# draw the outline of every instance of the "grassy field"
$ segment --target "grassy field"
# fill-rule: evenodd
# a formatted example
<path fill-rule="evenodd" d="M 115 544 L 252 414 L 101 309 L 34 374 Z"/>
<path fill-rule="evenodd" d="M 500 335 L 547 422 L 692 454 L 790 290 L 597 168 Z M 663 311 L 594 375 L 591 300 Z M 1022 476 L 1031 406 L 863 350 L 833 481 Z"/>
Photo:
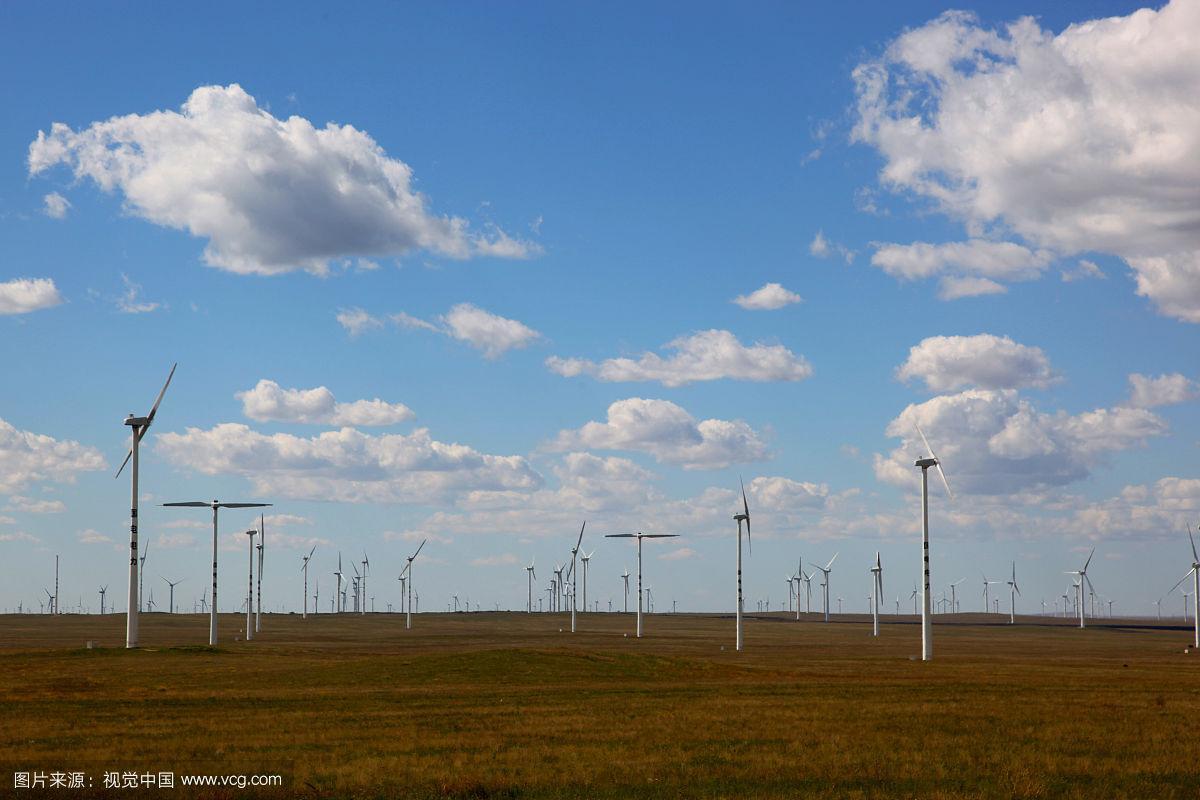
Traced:
<path fill-rule="evenodd" d="M 0 616 L 0 796 L 11 789 L 13 770 L 86 769 L 98 788 L 62 796 L 195 796 L 619 798 L 902 798 L 1200 798 L 1200 654 L 1185 654 L 1191 629 L 1122 622 L 1080 630 L 1061 620 L 1023 617 L 1015 627 L 979 614 L 937 618 L 934 662 L 917 662 L 920 630 L 913 617 L 888 617 L 877 640 L 863 615 L 797 623 L 783 614 L 757 615 L 747 621 L 745 652 L 733 653 L 730 617 L 664 614 L 646 617 L 646 637 L 635 640 L 631 615 L 581 614 L 579 634 L 571 635 L 566 614 L 420 614 L 407 632 L 401 616 L 264 616 L 262 637 L 251 643 L 233 642 L 242 618 L 222 615 L 223 645 L 206 648 L 207 617 L 157 614 L 142 616 L 142 651 L 123 650 L 124 616 Z M 287 788 L 273 791 L 99 791 L 104 771 L 150 771 L 283 774 Z M 15 791 L 14 796 L 46 796 L 38 791 Z"/>

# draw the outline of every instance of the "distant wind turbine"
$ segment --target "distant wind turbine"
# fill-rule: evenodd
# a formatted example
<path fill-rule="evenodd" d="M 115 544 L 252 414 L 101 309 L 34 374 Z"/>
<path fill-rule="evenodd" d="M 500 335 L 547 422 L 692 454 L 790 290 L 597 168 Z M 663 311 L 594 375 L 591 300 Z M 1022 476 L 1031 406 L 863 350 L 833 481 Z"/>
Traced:
<path fill-rule="evenodd" d="M 642 540 L 648 538 L 677 538 L 678 534 L 645 534 L 640 531 L 634 534 L 609 534 L 604 538 L 633 538 L 637 539 L 638 561 L 638 605 L 636 631 L 637 639 L 642 637 L 643 594 L 642 575 Z"/>
<path fill-rule="evenodd" d="M 735 514 L 733 518 L 737 523 L 737 541 L 736 574 L 737 591 L 736 602 L 736 650 L 740 652 L 743 648 L 743 594 L 742 561 L 742 531 L 743 521 L 745 524 L 748 547 L 753 548 L 750 544 L 750 514 L 743 484 L 739 476 L 739 481 L 743 503 L 742 513 Z"/>
<path fill-rule="evenodd" d="M 915 462 L 915 466 L 921 469 L 922 489 L 922 531 L 923 535 L 922 550 L 923 575 L 922 612 L 922 661 L 932 660 L 932 622 L 930 588 L 929 547 L 929 512 L 928 469 L 935 466 L 947 491 L 948 498 L 953 501 L 953 494 L 939 459 L 937 458 L 919 425 L 915 425 L 928 453 L 927 457 L 919 459 Z"/>

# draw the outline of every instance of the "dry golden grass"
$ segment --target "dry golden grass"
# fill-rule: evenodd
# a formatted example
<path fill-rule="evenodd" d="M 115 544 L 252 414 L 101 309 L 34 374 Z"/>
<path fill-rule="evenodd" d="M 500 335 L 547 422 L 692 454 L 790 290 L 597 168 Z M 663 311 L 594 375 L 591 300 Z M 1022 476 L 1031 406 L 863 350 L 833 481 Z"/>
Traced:
<path fill-rule="evenodd" d="M 124 617 L 0 617 L 0 767 L 0 791 L 9 790 L 12 769 L 87 767 L 95 778 L 105 770 L 283 773 L 289 786 L 275 796 L 340 797 L 1066 798 L 1200 798 L 1200 654 L 1183 654 L 1191 633 L 1152 625 L 1096 626 L 1083 630 L 1037 618 L 1010 627 L 993 617 L 938 618 L 933 663 L 911 660 L 919 651 L 919 628 L 911 617 L 889 617 L 876 641 L 862 615 L 831 624 L 761 614 L 747 620 L 746 651 L 733 653 L 733 620 L 713 615 L 648 616 L 643 640 L 633 638 L 631 616 L 580 614 L 580 633 L 571 636 L 566 614 L 420 614 L 407 632 L 401 616 L 268 615 L 259 640 L 233 643 L 242 618 L 222 616 L 223 646 L 207 649 L 207 617 L 143 615 L 141 651 L 122 650 Z M 83 649 L 89 638 L 103 647 Z"/>

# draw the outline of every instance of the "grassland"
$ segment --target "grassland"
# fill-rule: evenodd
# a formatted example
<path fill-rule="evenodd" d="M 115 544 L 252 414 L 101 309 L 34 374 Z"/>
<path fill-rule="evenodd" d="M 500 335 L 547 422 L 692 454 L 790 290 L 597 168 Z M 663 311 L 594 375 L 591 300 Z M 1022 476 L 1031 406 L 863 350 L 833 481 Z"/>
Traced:
<path fill-rule="evenodd" d="M 0 768 L 0 796 L 12 786 L 12 769 L 84 767 L 97 778 L 106 770 L 281 773 L 288 788 L 259 795 L 316 797 L 711 798 L 1194 798 L 1200 796 L 1200 654 L 1185 654 L 1189 630 L 1145 624 L 1096 625 L 1084 630 L 1034 617 L 1010 626 L 993 617 L 939 618 L 934 662 L 918 662 L 919 628 L 911 617 L 890 617 L 876 640 L 862 615 L 827 624 L 762 614 L 748 619 L 744 653 L 732 652 L 732 620 L 712 615 L 648 616 L 645 639 L 633 638 L 631 616 L 580 614 L 580 633 L 571 636 L 565 614 L 421 614 L 408 632 L 399 616 L 268 615 L 258 641 L 232 642 L 241 619 L 222 616 L 227 643 L 214 650 L 197 644 L 206 640 L 207 618 L 190 615 L 143 615 L 141 651 L 122 649 L 124 617 L 0 616 Z M 160 792 L 152 796 L 242 797 L 247 791 Z M 134 797 L 137 791 L 67 791 L 63 796 Z"/>

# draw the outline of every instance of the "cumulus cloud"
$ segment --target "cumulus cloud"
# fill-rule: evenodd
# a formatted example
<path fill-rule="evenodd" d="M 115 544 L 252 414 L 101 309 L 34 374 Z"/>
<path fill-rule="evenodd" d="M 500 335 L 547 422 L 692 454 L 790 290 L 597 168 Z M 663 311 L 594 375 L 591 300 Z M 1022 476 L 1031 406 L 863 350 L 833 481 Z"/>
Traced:
<path fill-rule="evenodd" d="M 474 558 L 470 561 L 471 566 L 512 566 L 520 563 L 518 558 L 514 554 L 508 553 L 504 554 Z"/>
<path fill-rule="evenodd" d="M 15 532 L 0 532 L 0 542 L 23 542 L 36 543 L 42 540 L 24 531 L 17 531 Z"/>
<path fill-rule="evenodd" d="M 918 242 L 906 245 L 889 243 L 878 244 L 870 262 L 890 275 L 905 280 L 940 278 L 940 299 L 950 300 L 974 296 L 1003 293 L 1007 289 L 997 281 L 1021 281 L 1036 279 L 1054 258 L 1047 250 L 1034 251 L 1014 243 L 973 239 L 968 241 L 937 244 Z"/>
<path fill-rule="evenodd" d="M 1167 433 L 1167 423 L 1148 410 L 1125 407 L 1099 409 L 1075 415 L 1041 412 L 1011 389 L 999 390 L 972 389 L 959 394 L 938 396 L 920 404 L 910 405 L 886 427 L 887 436 L 903 439 L 903 444 L 886 456 L 876 454 L 873 468 L 878 479 L 895 485 L 911 487 L 919 476 L 913 461 L 928 454 L 915 429 L 918 423 L 930 438 L 957 492 L 998 495 L 1064 486 L 1087 477 L 1109 454 L 1145 444 L 1147 439 Z"/>
<path fill-rule="evenodd" d="M 34 279 L 22 278 L 0 283 L 0 315 L 11 315 L 22 314 L 55 306 L 61 304 L 63 300 L 53 280 L 48 278 L 40 278 Z"/>
<path fill-rule="evenodd" d="M 1138 408 L 1148 408 L 1183 403 L 1200 397 L 1200 384 L 1178 373 L 1166 374 L 1155 377 L 1135 373 L 1129 375 L 1130 391 L 1129 405 Z"/>
<path fill-rule="evenodd" d="M 57 192 L 52 192 L 45 195 L 43 199 L 43 213 L 48 216 L 54 219 L 63 219 L 66 217 L 71 205 L 67 199 Z"/>
<path fill-rule="evenodd" d="M 939 210 L 964 223 L 971 233 L 988 229 L 1017 236 L 1035 248 L 1066 256 L 1094 251 L 1121 256 L 1135 272 L 1138 293 L 1151 299 L 1165 315 L 1200 323 L 1200 51 L 1193 45 L 1200 30 L 1200 4 L 1178 0 L 1160 8 L 1072 25 L 1056 35 L 1028 16 L 997 30 L 983 26 L 973 14 L 953 10 L 894 39 L 881 57 L 856 67 L 857 118 L 853 137 L 876 148 L 885 159 L 880 179 L 885 186 L 932 202 Z"/>
<path fill-rule="evenodd" d="M 46 435 L 19 430 L 4 420 L 0 418 L 0 492 L 13 493 L 32 483 L 46 481 L 73 483 L 78 472 L 106 469 L 106 462 L 97 450 L 70 440 L 58 440 Z"/>
<path fill-rule="evenodd" d="M 402 328 L 426 330 L 444 335 L 467 344 L 483 352 L 486 358 L 495 359 L 511 349 L 525 348 L 541 338 L 541 334 L 521 322 L 490 313 L 469 303 L 459 303 L 433 323 L 402 312 L 392 315 L 393 322 Z"/>
<path fill-rule="evenodd" d="M 61 164 L 71 169 L 77 179 L 91 179 L 105 192 L 120 192 L 128 214 L 208 240 L 204 253 L 206 264 L 237 273 L 271 275 L 300 269 L 326 275 L 332 260 L 350 257 L 397 256 L 418 249 L 457 259 L 479 256 L 524 258 L 538 251 L 537 245 L 515 239 L 494 227 L 486 234 L 472 231 L 465 219 L 431 214 L 426 197 L 415 190 L 412 168 L 387 154 L 371 136 L 349 125 L 328 124 L 319 129 L 302 117 L 276 118 L 238 85 L 197 87 L 178 111 L 166 110 L 115 117 L 75 131 L 63 123 L 54 123 L 48 133 L 40 130 L 28 150 L 28 172 L 34 176 Z"/>
<path fill-rule="evenodd" d="M 932 392 L 948 392 L 967 386 L 989 389 L 1011 389 L 1029 387 L 1045 388 L 1059 379 L 1041 348 L 1018 344 L 1008 337 L 998 337 L 987 333 L 971 336 L 938 336 L 926 338 L 910 349 L 908 359 L 896 370 L 897 378 L 906 381 L 921 379 Z"/>
<path fill-rule="evenodd" d="M 1081 259 L 1073 269 L 1066 269 L 1061 272 L 1061 278 L 1063 282 L 1068 283 L 1090 279 L 1107 279 L 1107 275 L 1103 271 L 1098 265 L 1091 261 L 1086 259 Z"/>
<path fill-rule="evenodd" d="M 780 283 L 768 283 L 748 295 L 740 295 L 731 301 L 746 310 L 775 310 L 788 305 L 802 302 L 801 296 L 784 288 Z"/>
<path fill-rule="evenodd" d="M 856 253 L 845 246 L 827 239 L 821 230 L 818 230 L 809 246 L 809 252 L 819 258 L 825 259 L 836 255 L 841 258 L 848 264 L 852 264 Z"/>
<path fill-rule="evenodd" d="M 89 528 L 79 532 L 76 539 L 81 543 L 86 544 L 110 544 L 114 541 L 111 537 Z"/>
<path fill-rule="evenodd" d="M 698 421 L 680 406 L 665 400 L 630 398 L 609 405 L 606 422 L 589 422 L 577 430 L 562 430 L 550 447 L 556 451 L 587 449 L 636 451 L 648 453 L 661 462 L 680 465 L 687 469 L 716 469 L 739 463 L 761 460 L 768 456 L 767 448 L 757 432 L 744 422 L 713 419 Z"/>
<path fill-rule="evenodd" d="M 140 284 L 135 283 L 126 275 L 122 273 L 121 278 L 125 288 L 124 293 L 118 297 L 116 302 L 119 312 L 130 314 L 150 313 L 162 307 L 159 302 L 149 302 L 138 300 L 142 288 Z"/>
<path fill-rule="evenodd" d="M 658 559 L 666 561 L 677 561 L 693 559 L 698 556 L 698 552 L 689 547 L 681 547 L 659 555 Z"/>
<path fill-rule="evenodd" d="M 756 343 L 750 346 L 743 345 L 732 332 L 722 330 L 708 330 L 675 339 L 664 347 L 676 352 L 668 358 L 648 352 L 636 359 L 624 358 L 607 359 L 599 363 L 583 359 L 551 357 L 546 360 L 547 368 L 565 378 L 588 374 L 604 382 L 657 381 L 668 387 L 679 387 L 693 382 L 729 379 L 762 382 L 804 380 L 812 375 L 812 368 L 804 357 L 794 354 L 784 346 Z"/>
<path fill-rule="evenodd" d="M 336 315 L 337 321 L 352 338 L 371 330 L 383 328 L 383 321 L 360 308 L 356 308 L 340 309 Z"/>
<path fill-rule="evenodd" d="M 58 500 L 40 500 L 18 495 L 11 495 L 5 508 L 6 511 L 38 514 L 61 513 L 66 510 L 65 504 Z"/>
<path fill-rule="evenodd" d="M 392 425 L 412 419 L 415 415 L 407 406 L 399 403 L 388 403 L 380 399 L 360 400 L 349 403 L 338 403 L 331 391 L 323 386 L 311 389 L 285 389 L 273 380 L 261 379 L 253 389 L 236 393 L 235 397 L 241 400 L 244 416 L 257 421 L 272 421 L 343 426 L 379 426 Z"/>
<path fill-rule="evenodd" d="M 259 495 L 296 499 L 338 501 L 355 503 L 386 502 L 422 504 L 471 490 L 529 489 L 540 485 L 541 477 L 522 456 L 501 456 L 481 453 L 468 446 L 435 441 L 426 429 L 418 429 L 407 435 L 393 434 L 370 436 L 348 427 L 306 438 L 280 433 L 268 436 L 237 423 L 224 423 L 207 430 L 189 428 L 183 433 L 166 433 L 158 435 L 155 448 L 172 463 L 207 475 L 236 475 L 246 477 Z"/>

